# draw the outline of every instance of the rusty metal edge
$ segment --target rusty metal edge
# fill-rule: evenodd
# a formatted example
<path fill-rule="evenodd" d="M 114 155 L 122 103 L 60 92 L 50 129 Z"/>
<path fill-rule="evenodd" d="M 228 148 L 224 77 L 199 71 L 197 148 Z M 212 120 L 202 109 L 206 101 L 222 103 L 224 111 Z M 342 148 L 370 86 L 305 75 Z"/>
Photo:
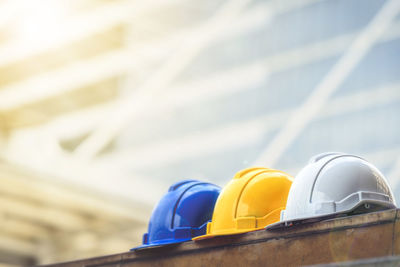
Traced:
<path fill-rule="evenodd" d="M 392 266 L 398 266 L 400 263 L 400 256 L 386 256 L 388 257 L 371 258 L 352 261 L 349 261 L 337 263 L 330 263 L 322 264 L 308 265 L 304 267 L 328 267 L 339 266 L 343 267 L 350 266 L 378 266 L 377 264 L 382 265 L 380 264 L 387 263 L 396 263 L 398 264 Z"/>
<path fill-rule="evenodd" d="M 238 246 L 255 244 L 263 242 L 268 242 L 272 240 L 287 239 L 332 232 L 340 231 L 349 229 L 369 227 L 379 225 L 393 223 L 392 252 L 392 256 L 394 253 L 394 243 L 395 235 L 394 230 L 396 220 L 400 217 L 400 208 L 382 211 L 348 217 L 343 217 L 325 221 L 311 223 L 304 225 L 295 226 L 289 229 L 273 230 L 260 230 L 243 234 L 236 236 L 220 237 L 215 239 L 223 242 L 214 246 L 210 240 L 203 242 L 186 242 L 175 247 L 176 250 L 163 247 L 155 248 L 149 251 L 137 252 L 128 252 L 86 259 L 82 259 L 53 264 L 39 265 L 44 267 L 69 266 L 81 266 L 94 267 L 115 264 L 121 264 L 133 262 L 153 260 L 156 258 L 166 258 L 193 253 Z"/>
<path fill-rule="evenodd" d="M 374 226 L 393 223 L 393 220 L 385 220 L 377 222 L 368 223 L 352 226 L 344 226 L 332 229 L 319 230 L 290 234 L 282 236 L 269 237 L 232 243 L 214 246 L 209 246 L 201 248 L 187 250 L 177 251 L 159 251 L 163 253 L 161 253 L 156 256 L 156 258 L 163 258 L 163 259 L 177 256 L 181 255 L 190 254 L 209 251 L 211 250 L 222 249 L 230 247 L 242 246 L 260 243 L 267 242 L 273 240 L 288 239 L 320 234 L 341 231 L 349 229 L 361 228 Z M 145 256 L 132 258 L 121 258 L 120 260 L 112 262 L 107 262 L 107 264 L 121 264 L 142 261 L 155 260 L 154 254 L 149 256 Z M 84 265 L 87 267 L 99 267 L 105 265 L 102 263 L 98 264 L 92 264 Z"/>

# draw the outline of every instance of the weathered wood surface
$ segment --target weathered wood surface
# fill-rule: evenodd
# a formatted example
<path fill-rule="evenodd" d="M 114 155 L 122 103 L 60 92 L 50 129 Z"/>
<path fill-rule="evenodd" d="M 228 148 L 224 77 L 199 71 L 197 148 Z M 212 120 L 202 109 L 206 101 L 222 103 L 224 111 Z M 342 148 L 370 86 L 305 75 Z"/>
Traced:
<path fill-rule="evenodd" d="M 101 266 L 108 267 L 117 266 L 121 267 L 138 266 L 273 266 L 293 266 L 352 261 L 362 259 L 390 256 L 400 254 L 400 210 L 389 210 L 385 211 L 372 213 L 289 227 L 283 229 L 267 230 L 262 230 L 239 235 L 219 237 L 197 241 L 192 241 L 175 245 L 88 259 L 50 265 L 62 267 Z"/>
<path fill-rule="evenodd" d="M 334 267 L 338 266 L 343 267 L 396 267 L 400 266 L 400 257 L 398 256 L 385 256 L 387 257 L 373 258 L 372 258 L 357 260 L 346 262 L 341 262 L 325 264 L 321 264 L 309 266 L 310 267 Z"/>

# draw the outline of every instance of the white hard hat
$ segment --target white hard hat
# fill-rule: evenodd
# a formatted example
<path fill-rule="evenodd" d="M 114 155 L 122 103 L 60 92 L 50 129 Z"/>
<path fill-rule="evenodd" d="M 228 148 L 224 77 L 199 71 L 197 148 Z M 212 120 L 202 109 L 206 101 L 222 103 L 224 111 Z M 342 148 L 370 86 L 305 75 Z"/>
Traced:
<path fill-rule="evenodd" d="M 360 213 L 385 209 L 396 208 L 395 201 L 392 193 L 387 181 L 377 168 L 365 160 L 359 157 L 342 153 L 331 152 L 317 155 L 312 158 L 307 166 L 301 170 L 294 180 L 288 196 L 286 208 L 281 214 L 281 220 L 286 222 L 328 215 L 355 213 Z"/>

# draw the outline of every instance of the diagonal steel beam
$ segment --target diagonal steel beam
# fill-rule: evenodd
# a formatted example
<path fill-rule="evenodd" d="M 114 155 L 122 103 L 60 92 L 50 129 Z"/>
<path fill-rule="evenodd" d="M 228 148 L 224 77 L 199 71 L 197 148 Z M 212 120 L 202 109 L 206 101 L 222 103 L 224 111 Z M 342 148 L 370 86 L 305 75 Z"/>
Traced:
<path fill-rule="evenodd" d="M 75 154 L 82 158 L 91 158 L 103 149 L 117 134 L 138 112 L 142 108 L 151 103 L 156 96 L 158 92 L 170 84 L 203 48 L 225 28 L 230 24 L 233 19 L 241 12 L 244 7 L 248 4 L 249 0 L 232 0 L 227 3 L 211 18 L 195 31 L 186 36 L 186 40 L 182 44 L 163 66 L 154 72 L 154 74 L 140 87 L 131 94 L 124 98 L 120 102 L 113 112 L 96 131 L 83 142 L 77 149 Z"/>
<path fill-rule="evenodd" d="M 333 67 L 307 99 L 303 103 L 293 114 L 280 131 L 272 140 L 266 149 L 260 155 L 256 162 L 258 164 L 274 166 L 287 149 L 313 118 L 323 107 L 329 98 L 348 76 L 361 60 L 369 51 L 378 40 L 381 35 L 394 19 L 400 10 L 400 1 L 396 0 L 391 0 L 384 5 L 367 26 L 363 29 L 344 54 Z"/>
<path fill-rule="evenodd" d="M 111 154 L 96 158 L 95 162 L 101 165 L 107 165 L 113 168 L 122 169 L 145 169 L 155 165 L 162 167 L 172 164 L 176 164 L 182 160 L 193 159 L 208 155 L 212 155 L 219 152 L 246 147 L 258 144 L 268 134 L 279 129 L 281 122 L 289 118 L 292 113 L 292 108 L 288 108 L 245 121 L 238 121 L 198 133 L 188 134 L 166 140 L 157 141 L 153 140 L 138 146 L 133 149 L 126 148 Z M 400 101 L 400 83 L 394 83 L 377 88 L 330 99 L 328 103 L 327 108 L 314 117 L 315 120 L 323 120 L 332 117 L 336 117 L 340 115 L 356 113 L 369 108 L 381 107 L 391 103 L 396 103 Z"/>
<path fill-rule="evenodd" d="M 5 110 L 15 108 L 22 105 L 36 102 L 46 98 L 53 97 L 94 83 L 100 80 L 127 74 L 132 69 L 136 70 L 142 68 L 143 62 L 160 58 L 164 58 L 172 50 L 182 42 L 189 33 L 196 29 L 191 27 L 173 34 L 162 40 L 153 41 L 145 44 L 146 46 L 135 44 L 125 48 L 108 52 L 92 59 L 73 63 L 56 70 L 48 71 L 20 81 L 9 84 L 1 88 L 0 97 L 0 109 Z M 269 20 L 268 11 L 274 6 L 269 2 L 265 4 L 260 4 L 248 10 L 213 39 L 212 42 L 218 42 L 218 40 L 226 39 L 238 36 L 260 25 L 265 25 Z M 316 0 L 302 0 L 302 1 L 281 5 L 273 12 L 279 14 L 314 2 Z M 277 59 L 282 65 L 287 66 L 288 60 L 292 59 L 294 55 L 289 55 L 284 59 Z M 4 62 L 0 46 L 0 65 Z M 132 89 L 132 81 L 128 81 L 127 88 Z M 315 58 L 315 56 L 306 55 L 307 58 Z M 127 60 L 127 58 L 135 58 L 135 61 Z M 13 53 L 5 53 L 4 56 L 9 56 Z M 24 57 L 23 53 L 16 53 L 20 56 Z M 259 63 L 264 63 L 262 59 Z"/>
<path fill-rule="evenodd" d="M 203 24 L 202 26 L 186 36 L 186 40 L 182 44 L 181 48 L 176 51 L 179 51 L 168 60 L 159 70 L 131 95 L 121 100 L 114 111 L 104 123 L 100 125 L 88 139 L 86 139 L 76 151 L 76 155 L 81 158 L 92 158 L 106 146 L 139 112 L 142 108 L 152 103 L 158 92 L 167 87 L 191 61 L 207 44 L 231 27 L 233 18 L 235 18 L 247 4 L 248 0 L 239 1 L 237 0 L 231 0 L 214 16 Z M 291 2 L 291 4 L 281 5 L 279 1 L 273 2 L 274 12 L 270 12 L 267 7 L 265 17 L 264 24 L 268 24 L 277 13 L 300 7 L 315 2 L 315 0 L 305 0 L 303 1 Z"/>

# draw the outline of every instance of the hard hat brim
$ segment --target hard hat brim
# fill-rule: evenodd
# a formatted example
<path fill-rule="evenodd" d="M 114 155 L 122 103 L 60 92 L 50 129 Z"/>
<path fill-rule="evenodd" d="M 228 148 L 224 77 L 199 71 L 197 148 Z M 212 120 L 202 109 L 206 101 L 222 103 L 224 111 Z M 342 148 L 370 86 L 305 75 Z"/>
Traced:
<path fill-rule="evenodd" d="M 362 214 L 360 213 L 352 213 L 355 211 L 361 206 L 365 204 L 375 205 L 375 209 L 374 212 L 391 209 L 396 209 L 397 207 L 392 203 L 380 201 L 374 201 L 368 200 L 366 201 L 361 201 L 351 208 L 347 210 L 332 213 L 328 214 L 324 214 L 313 216 L 307 217 L 303 217 L 295 219 L 284 220 L 276 223 L 271 224 L 265 227 L 266 230 L 274 230 L 278 229 L 291 227 L 295 225 L 300 225 L 318 222 L 333 219 L 355 215 Z"/>
<path fill-rule="evenodd" d="M 196 241 L 201 240 L 208 239 L 221 236 L 227 236 L 244 234 L 250 232 L 266 229 L 263 227 L 260 228 L 239 230 L 222 232 L 213 234 L 208 234 L 192 238 L 192 240 Z"/>
<path fill-rule="evenodd" d="M 185 242 L 191 241 L 191 239 L 185 239 L 181 240 L 172 240 L 174 241 L 169 240 L 164 242 L 161 241 L 157 243 L 145 244 L 130 249 L 130 251 L 134 251 L 151 249 L 161 247 L 171 247 L 179 245 Z"/>

